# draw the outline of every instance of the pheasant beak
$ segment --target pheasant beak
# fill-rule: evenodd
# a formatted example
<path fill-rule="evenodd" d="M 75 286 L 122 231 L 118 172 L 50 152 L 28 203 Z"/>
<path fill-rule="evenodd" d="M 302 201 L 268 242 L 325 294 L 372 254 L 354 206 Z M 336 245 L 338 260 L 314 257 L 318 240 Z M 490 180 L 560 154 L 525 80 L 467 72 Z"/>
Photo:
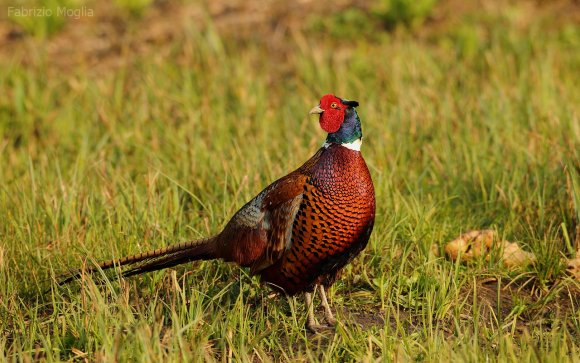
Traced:
<path fill-rule="evenodd" d="M 319 106 L 321 105 L 318 105 L 316 106 L 309 111 L 309 114 L 321 114 L 325 111 Z"/>

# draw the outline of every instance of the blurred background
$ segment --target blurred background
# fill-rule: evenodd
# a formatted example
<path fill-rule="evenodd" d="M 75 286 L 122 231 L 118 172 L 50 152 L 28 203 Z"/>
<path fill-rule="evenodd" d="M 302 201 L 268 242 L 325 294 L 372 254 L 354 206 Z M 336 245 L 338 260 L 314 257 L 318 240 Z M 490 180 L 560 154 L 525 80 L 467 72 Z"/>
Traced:
<path fill-rule="evenodd" d="M 251 49 L 259 47 L 271 77 L 290 76 L 300 72 L 299 58 L 310 55 L 310 49 L 317 48 L 320 53 L 331 52 L 333 57 L 351 57 L 350 53 L 369 51 L 368 47 L 387 46 L 403 42 L 430 46 L 429 50 L 453 53 L 460 60 L 478 58 L 498 41 L 514 41 L 518 35 L 545 33 L 570 46 L 575 45 L 580 14 L 578 2 L 571 0 L 503 1 L 479 0 L 376 0 L 360 1 L 338 0 L 330 3 L 306 0 L 290 3 L 272 0 L 258 1 L 117 0 L 102 1 L 78 0 L 2 0 L 6 10 L 0 14 L 0 43 L 2 60 L 24 65 L 43 65 L 61 70 L 72 67 L 96 68 L 102 74 L 136 62 L 170 60 L 183 66 L 192 61 L 195 52 L 205 48 L 225 56 L 250 57 Z"/>

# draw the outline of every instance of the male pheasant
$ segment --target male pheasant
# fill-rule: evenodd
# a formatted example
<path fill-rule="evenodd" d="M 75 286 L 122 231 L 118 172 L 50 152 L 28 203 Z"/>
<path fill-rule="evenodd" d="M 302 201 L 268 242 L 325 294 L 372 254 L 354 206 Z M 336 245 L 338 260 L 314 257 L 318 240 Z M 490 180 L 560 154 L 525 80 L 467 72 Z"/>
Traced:
<path fill-rule="evenodd" d="M 98 264 L 88 270 L 107 269 L 117 266 L 130 266 L 123 273 L 123 277 L 157 270 L 196 260 L 220 259 L 250 268 L 251 273 L 260 275 L 261 281 L 288 295 L 304 293 L 308 311 L 307 328 L 314 332 L 321 327 L 315 323 L 311 294 L 319 286 L 325 318 L 328 324 L 334 325 L 336 321 L 328 304 L 325 290 L 333 284 L 342 268 L 365 248 L 373 228 L 375 213 L 374 188 L 368 168 L 360 152 L 362 137 L 361 123 L 355 108 L 359 103 L 327 94 L 321 98 L 319 105 L 310 110 L 310 114 L 318 114 L 320 126 L 328 133 L 325 144 L 306 163 L 296 170 L 274 182 L 242 207 L 232 218 L 221 232 L 214 236 Z M 65 283 L 77 278 L 77 274 L 61 282 Z"/>

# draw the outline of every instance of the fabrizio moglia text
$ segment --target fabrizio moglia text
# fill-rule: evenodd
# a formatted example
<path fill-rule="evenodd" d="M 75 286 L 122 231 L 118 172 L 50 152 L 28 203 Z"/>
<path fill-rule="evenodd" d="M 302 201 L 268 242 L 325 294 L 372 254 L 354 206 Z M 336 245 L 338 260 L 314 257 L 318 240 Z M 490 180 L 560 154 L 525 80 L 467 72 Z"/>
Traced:
<path fill-rule="evenodd" d="M 92 17 L 94 13 L 93 9 L 84 6 L 77 8 L 72 8 L 63 6 L 59 6 L 55 8 L 41 7 L 8 7 L 8 16 L 15 17 L 50 17 L 54 16 L 67 17 L 78 19 L 82 17 Z"/>

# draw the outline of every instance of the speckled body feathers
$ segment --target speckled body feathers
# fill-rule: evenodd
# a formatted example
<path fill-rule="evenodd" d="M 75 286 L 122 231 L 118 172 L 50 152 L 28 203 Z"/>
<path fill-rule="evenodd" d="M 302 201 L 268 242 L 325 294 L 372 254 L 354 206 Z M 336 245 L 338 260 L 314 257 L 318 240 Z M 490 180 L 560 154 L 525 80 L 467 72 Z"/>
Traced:
<path fill-rule="evenodd" d="M 320 283 L 328 286 L 332 284 L 338 272 L 360 252 L 366 245 L 373 227 L 375 208 L 374 190 L 368 169 L 359 151 L 350 150 L 338 144 L 334 144 L 322 149 L 314 156 L 316 163 L 308 163 L 296 172 L 306 177 L 303 182 L 302 200 L 292 224 L 291 244 L 289 249 L 271 266 L 261 272 L 262 280 L 282 289 L 285 293 L 290 294 L 312 290 L 315 284 Z"/>

